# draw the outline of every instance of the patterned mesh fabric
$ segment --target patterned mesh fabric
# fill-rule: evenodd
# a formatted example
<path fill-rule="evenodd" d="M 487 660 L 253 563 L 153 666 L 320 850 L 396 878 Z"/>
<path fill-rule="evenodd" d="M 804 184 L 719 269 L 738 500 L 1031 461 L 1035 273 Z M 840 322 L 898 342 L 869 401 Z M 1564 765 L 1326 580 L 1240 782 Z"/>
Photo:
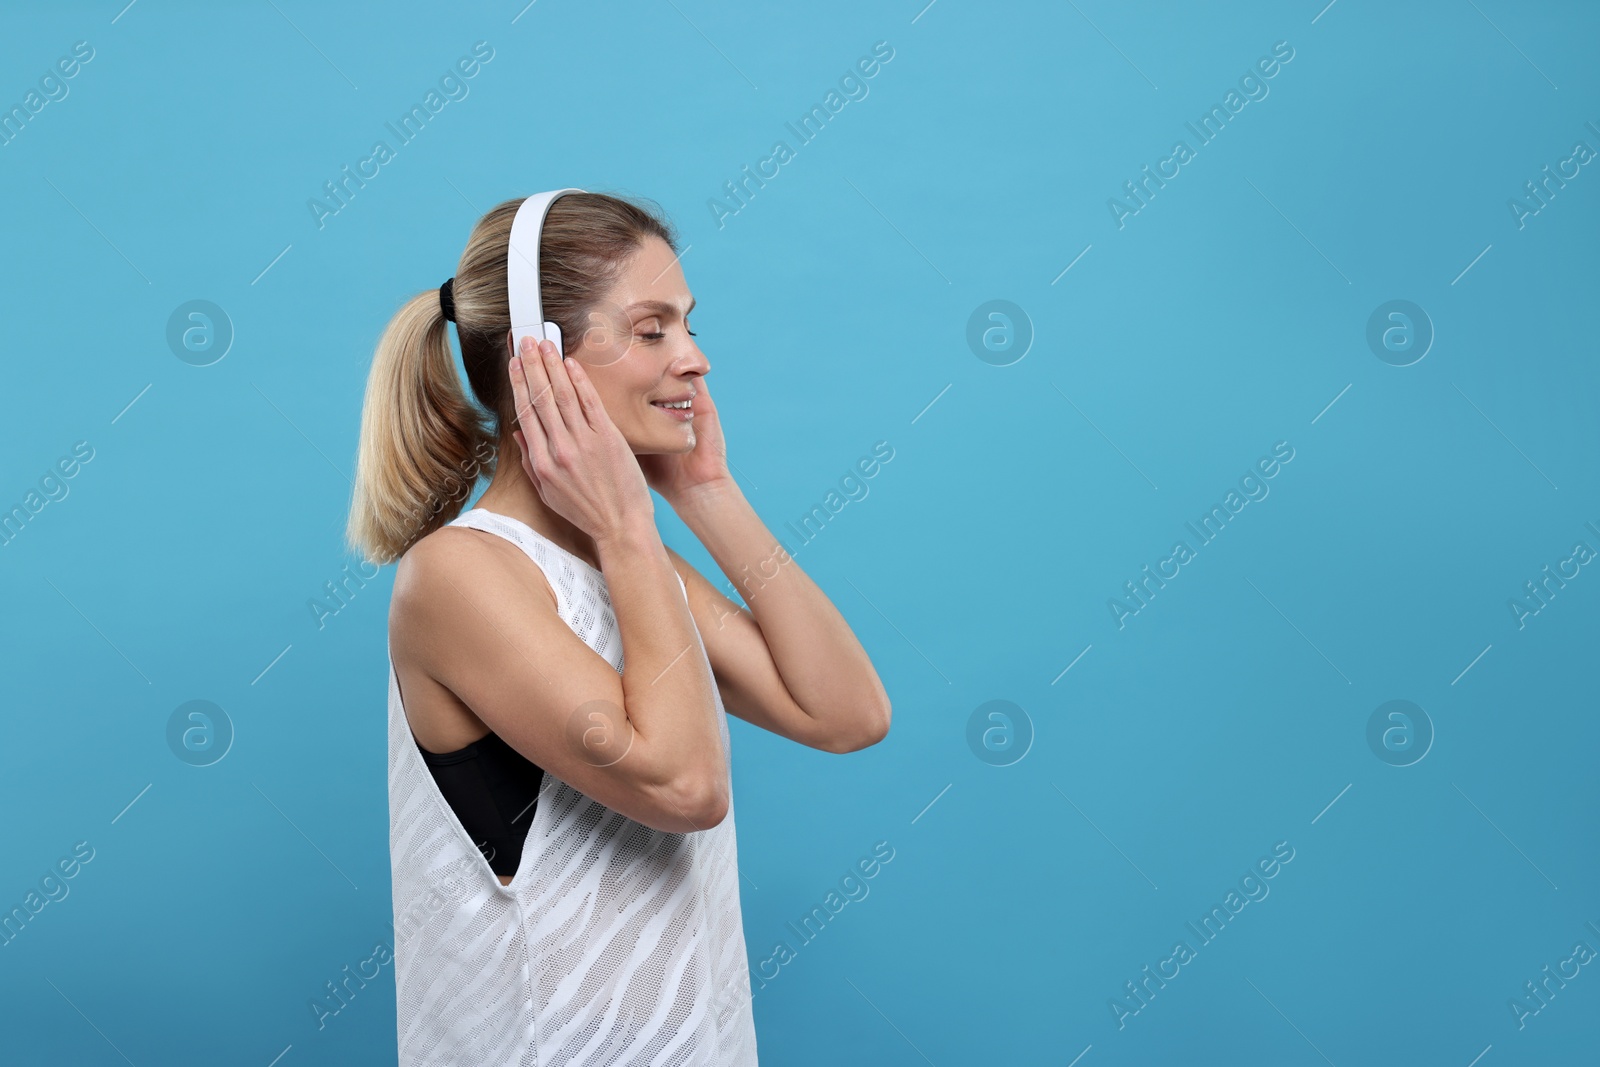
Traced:
<path fill-rule="evenodd" d="M 740 907 L 733 805 L 721 823 L 703 832 L 669 833 L 651 829 L 600 804 L 547 772 L 516 874 L 503 886 L 440 793 L 410 731 L 391 660 L 389 683 L 388 773 L 400 1067 L 671 1065 L 678 1067 L 756 1067 L 757 1055 Z M 622 671 L 621 639 L 602 573 L 517 520 L 475 507 L 452 522 L 511 539 L 545 572 L 556 594 L 561 616 L 594 651 Z M 725 753 L 730 739 L 720 693 L 715 702 Z"/>

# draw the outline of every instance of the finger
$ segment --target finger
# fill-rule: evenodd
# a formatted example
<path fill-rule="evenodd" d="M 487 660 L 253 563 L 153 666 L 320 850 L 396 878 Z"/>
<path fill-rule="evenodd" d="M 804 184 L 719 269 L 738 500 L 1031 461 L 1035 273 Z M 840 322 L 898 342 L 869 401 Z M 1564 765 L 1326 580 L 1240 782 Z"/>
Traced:
<path fill-rule="evenodd" d="M 536 350 L 522 359 L 532 404 L 537 412 L 544 434 L 543 455 L 553 467 L 576 456 L 579 451 L 573 429 L 584 425 L 565 371 L 559 368 L 560 358 L 553 343 L 548 341 L 535 341 Z M 566 405 L 557 401 L 562 389 L 567 394 Z"/>
<path fill-rule="evenodd" d="M 549 370 L 540 343 L 534 338 L 524 338 L 522 355 L 518 359 L 524 379 L 524 397 L 518 411 L 518 420 L 525 432 L 537 436 L 542 434 L 544 443 L 558 443 L 563 436 L 570 437 L 566 432 L 563 419 L 553 397 Z M 530 407 L 536 414 L 537 427 L 528 426 L 527 411 Z"/>
<path fill-rule="evenodd" d="M 540 344 L 543 365 L 549 381 L 556 408 L 560 414 L 563 425 L 569 433 L 587 425 L 568 370 L 568 364 L 576 362 L 562 359 L 553 342 L 543 340 Z"/>
<path fill-rule="evenodd" d="M 608 416 L 585 367 L 578 360 L 567 360 L 569 374 L 584 417 L 590 429 L 598 430 Z"/>
<path fill-rule="evenodd" d="M 548 470 L 551 452 L 546 417 L 531 399 L 528 363 L 538 363 L 531 338 L 524 345 L 524 354 L 513 358 L 510 362 L 508 370 L 512 383 L 516 427 L 512 432 L 521 445 L 524 468 L 537 483 L 534 467 L 541 464 Z M 538 375 L 537 367 L 532 373 Z"/>
<path fill-rule="evenodd" d="M 523 365 L 523 358 L 528 352 L 528 346 L 525 340 L 520 354 L 513 348 L 508 359 L 508 376 L 510 380 L 513 394 L 514 422 L 531 431 L 538 419 L 527 417 L 532 408 L 529 397 L 528 381 Z M 512 342 L 508 336 L 508 348 L 512 347 Z"/>

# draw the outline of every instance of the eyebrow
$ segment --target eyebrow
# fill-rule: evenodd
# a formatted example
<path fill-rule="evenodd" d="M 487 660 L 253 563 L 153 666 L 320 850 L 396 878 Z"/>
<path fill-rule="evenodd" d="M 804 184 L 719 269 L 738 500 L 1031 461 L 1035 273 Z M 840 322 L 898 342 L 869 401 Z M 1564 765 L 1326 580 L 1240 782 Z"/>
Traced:
<path fill-rule="evenodd" d="M 628 306 L 627 311 L 648 310 L 659 314 L 671 316 L 677 314 L 677 307 L 667 302 L 656 300 L 642 300 Z M 696 304 L 696 300 L 692 298 L 688 307 L 683 313 L 685 317 L 692 312 Z"/>

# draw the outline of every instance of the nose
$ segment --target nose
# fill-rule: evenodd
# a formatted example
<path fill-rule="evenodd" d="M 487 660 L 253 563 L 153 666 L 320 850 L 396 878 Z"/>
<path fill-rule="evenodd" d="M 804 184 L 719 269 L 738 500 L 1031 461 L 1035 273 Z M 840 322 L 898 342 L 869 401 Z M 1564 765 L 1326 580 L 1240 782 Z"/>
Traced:
<path fill-rule="evenodd" d="M 710 362 L 693 339 L 689 339 L 687 346 L 674 357 L 668 372 L 676 377 L 691 376 L 702 376 L 710 371 Z"/>

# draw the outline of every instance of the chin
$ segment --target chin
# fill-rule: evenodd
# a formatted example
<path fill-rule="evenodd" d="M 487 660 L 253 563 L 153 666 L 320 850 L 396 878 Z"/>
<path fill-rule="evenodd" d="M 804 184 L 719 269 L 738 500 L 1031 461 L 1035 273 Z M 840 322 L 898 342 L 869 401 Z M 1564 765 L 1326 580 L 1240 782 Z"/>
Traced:
<path fill-rule="evenodd" d="M 634 448 L 635 454 L 666 454 L 681 455 L 691 453 L 696 444 L 696 437 L 692 427 L 686 427 L 677 437 L 657 437 Z"/>

